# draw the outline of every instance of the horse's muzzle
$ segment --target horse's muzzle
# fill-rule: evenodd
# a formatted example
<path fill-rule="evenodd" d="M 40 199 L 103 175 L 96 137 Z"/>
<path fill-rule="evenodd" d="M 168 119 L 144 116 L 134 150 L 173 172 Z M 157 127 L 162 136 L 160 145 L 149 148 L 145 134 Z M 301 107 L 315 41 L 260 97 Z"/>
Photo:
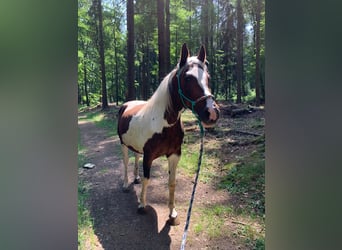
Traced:
<path fill-rule="evenodd" d="M 200 115 L 202 123 L 205 128 L 209 128 L 214 126 L 219 118 L 220 112 L 218 105 L 214 102 L 209 107 L 205 107 L 205 109 L 203 113 L 202 114 L 202 118 L 201 115 Z"/>

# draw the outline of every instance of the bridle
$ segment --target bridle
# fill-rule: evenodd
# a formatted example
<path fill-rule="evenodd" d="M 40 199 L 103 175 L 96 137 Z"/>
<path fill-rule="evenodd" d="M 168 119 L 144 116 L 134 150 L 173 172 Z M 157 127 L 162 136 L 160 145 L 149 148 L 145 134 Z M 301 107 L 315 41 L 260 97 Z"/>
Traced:
<path fill-rule="evenodd" d="M 191 109 L 193 114 L 199 119 L 198 115 L 195 111 L 194 109 L 197 103 L 198 103 L 209 98 L 215 99 L 214 98 L 214 96 L 210 94 L 211 95 L 204 95 L 195 100 L 195 101 L 185 96 L 181 88 L 180 83 L 180 77 L 181 73 L 183 70 L 187 65 L 185 65 L 181 68 L 179 68 L 176 75 L 177 75 L 178 83 L 178 93 L 179 95 L 184 108 L 188 108 L 187 104 L 186 106 L 184 99 L 185 100 L 191 103 Z M 197 63 L 197 65 L 201 66 L 201 65 Z"/>

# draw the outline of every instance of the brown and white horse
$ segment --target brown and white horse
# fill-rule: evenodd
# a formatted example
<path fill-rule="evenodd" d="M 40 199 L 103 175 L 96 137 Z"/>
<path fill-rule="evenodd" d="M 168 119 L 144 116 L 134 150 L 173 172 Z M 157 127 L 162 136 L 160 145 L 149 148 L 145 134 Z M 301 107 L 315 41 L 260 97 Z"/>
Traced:
<path fill-rule="evenodd" d="M 124 167 L 124 182 L 123 187 L 126 191 L 129 185 L 127 172 L 128 162 L 128 149 L 135 151 L 135 165 L 134 172 L 135 178 L 134 183 L 140 183 L 138 164 L 140 154 L 143 154 L 143 173 L 144 175 L 138 211 L 143 212 L 146 205 L 146 192 L 150 177 L 150 169 L 153 160 L 164 155 L 168 158 L 169 174 L 169 202 L 170 216 L 169 223 L 172 225 L 178 225 L 177 213 L 175 209 L 175 200 L 176 168 L 181 156 L 181 146 L 184 135 L 183 126 L 180 118 L 182 111 L 187 108 L 191 109 L 193 112 L 202 123 L 204 127 L 213 127 L 219 117 L 219 109 L 212 96 L 209 87 L 209 76 L 206 64 L 206 54 L 205 49 L 202 45 L 198 56 L 190 57 L 186 44 L 183 44 L 180 60 L 176 68 L 165 77 L 151 98 L 147 101 L 130 101 L 123 104 L 119 111 L 118 122 L 118 133 L 122 147 Z"/>

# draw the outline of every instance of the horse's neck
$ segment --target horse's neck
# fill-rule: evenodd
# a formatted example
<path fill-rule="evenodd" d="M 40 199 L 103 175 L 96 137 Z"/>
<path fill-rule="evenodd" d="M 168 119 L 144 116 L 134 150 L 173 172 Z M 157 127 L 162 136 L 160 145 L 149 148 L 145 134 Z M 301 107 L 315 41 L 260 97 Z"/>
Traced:
<path fill-rule="evenodd" d="M 166 112 L 167 118 L 169 124 L 174 124 L 180 119 L 182 111 L 183 111 L 183 106 L 180 99 L 177 86 L 177 81 L 175 76 L 169 83 L 169 94 L 171 99 L 169 108 Z"/>

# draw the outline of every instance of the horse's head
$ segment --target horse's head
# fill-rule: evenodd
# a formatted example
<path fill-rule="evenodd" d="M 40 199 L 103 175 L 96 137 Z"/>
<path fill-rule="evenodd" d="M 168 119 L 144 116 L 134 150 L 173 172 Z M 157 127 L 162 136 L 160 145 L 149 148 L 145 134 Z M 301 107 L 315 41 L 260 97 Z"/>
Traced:
<path fill-rule="evenodd" d="M 215 102 L 209 87 L 209 81 L 210 77 L 206 65 L 206 52 L 204 46 L 201 46 L 198 56 L 194 56 L 190 57 L 186 44 L 183 44 L 180 62 L 177 72 L 178 90 L 179 96 L 184 107 L 185 108 L 189 108 L 200 120 L 206 128 L 214 126 L 219 117 L 219 110 L 218 106 Z"/>

